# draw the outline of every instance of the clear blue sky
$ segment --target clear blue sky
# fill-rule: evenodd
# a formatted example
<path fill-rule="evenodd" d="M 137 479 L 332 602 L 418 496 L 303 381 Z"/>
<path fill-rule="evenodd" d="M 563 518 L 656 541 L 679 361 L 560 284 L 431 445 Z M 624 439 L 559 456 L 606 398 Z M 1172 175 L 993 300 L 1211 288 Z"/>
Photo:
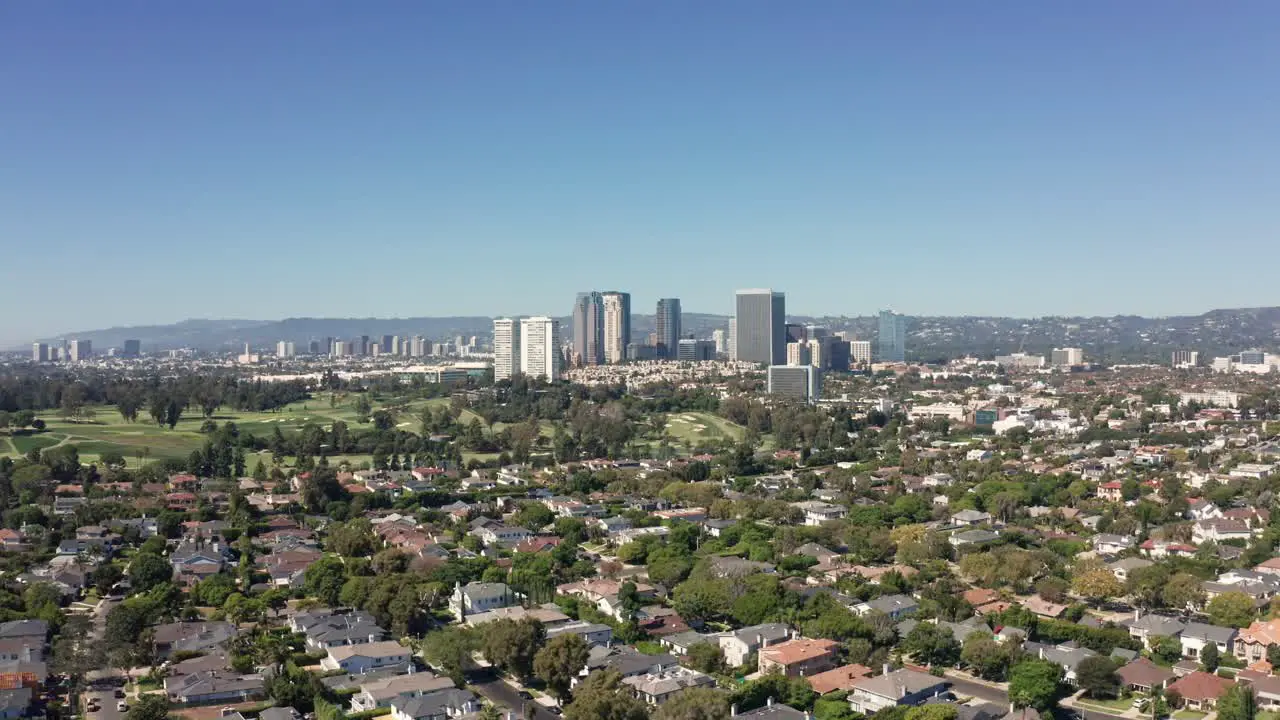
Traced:
<path fill-rule="evenodd" d="M 728 312 L 735 287 L 770 287 L 787 291 L 789 311 L 808 314 L 867 314 L 885 306 L 913 314 L 1168 314 L 1279 303 L 1274 276 L 1280 254 L 1280 3 L 1153 0 L 894 2 L 735 0 L 588 2 L 382 1 L 52 2 L 5 3 L 0 11 L 0 272 L 5 300 L 0 342 L 15 343 L 58 332 L 189 318 L 567 313 L 576 290 L 630 289 L 636 311 L 651 312 L 656 297 L 681 296 L 687 311 Z"/>

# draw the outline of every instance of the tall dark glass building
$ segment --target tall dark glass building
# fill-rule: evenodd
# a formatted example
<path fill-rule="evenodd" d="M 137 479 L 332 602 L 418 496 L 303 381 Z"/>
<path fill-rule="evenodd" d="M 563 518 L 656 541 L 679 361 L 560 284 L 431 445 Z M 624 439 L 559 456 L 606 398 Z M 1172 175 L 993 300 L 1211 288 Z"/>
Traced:
<path fill-rule="evenodd" d="M 677 356 L 677 350 L 682 331 L 681 322 L 681 301 L 677 298 L 664 298 L 657 301 L 655 322 L 658 356 L 664 358 L 673 358 Z"/>

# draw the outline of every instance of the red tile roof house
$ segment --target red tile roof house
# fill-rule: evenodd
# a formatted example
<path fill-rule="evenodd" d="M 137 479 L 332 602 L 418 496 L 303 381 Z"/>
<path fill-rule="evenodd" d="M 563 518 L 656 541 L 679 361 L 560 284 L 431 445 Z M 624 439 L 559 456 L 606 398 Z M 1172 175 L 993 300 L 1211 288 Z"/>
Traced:
<path fill-rule="evenodd" d="M 1207 710 L 1215 707 L 1219 697 L 1236 684 L 1234 681 L 1201 671 L 1196 671 L 1181 678 L 1167 687 L 1167 694 L 1177 694 L 1181 699 L 1182 706 L 1198 710 Z"/>
<path fill-rule="evenodd" d="M 1118 502 L 1123 499 L 1122 492 L 1122 483 L 1118 481 L 1110 481 L 1099 485 L 1097 489 L 1097 496 L 1101 499 L 1114 502 Z"/>
<path fill-rule="evenodd" d="M 165 502 L 168 508 L 176 510 L 187 510 L 195 507 L 198 501 L 197 496 L 192 493 L 186 492 L 174 492 L 165 496 Z"/>
<path fill-rule="evenodd" d="M 850 664 L 813 675 L 807 678 L 813 690 L 820 695 L 838 691 L 848 691 L 852 689 L 854 681 L 871 675 L 872 669 L 859 664 Z"/>
<path fill-rule="evenodd" d="M 834 641 L 823 639 L 796 638 L 758 651 L 758 669 L 761 674 L 767 674 L 775 669 L 787 677 L 801 677 L 823 672 L 834 667 L 836 654 L 840 645 Z"/>

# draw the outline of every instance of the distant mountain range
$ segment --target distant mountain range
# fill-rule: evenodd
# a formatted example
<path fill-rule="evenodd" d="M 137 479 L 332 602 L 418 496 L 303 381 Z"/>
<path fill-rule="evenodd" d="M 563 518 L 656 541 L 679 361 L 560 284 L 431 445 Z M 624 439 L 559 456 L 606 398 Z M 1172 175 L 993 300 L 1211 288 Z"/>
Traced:
<path fill-rule="evenodd" d="M 1134 316 L 1013 318 L 1003 317 L 913 317 L 908 319 L 908 357 L 913 359 L 938 360 L 969 354 L 984 357 L 1018 351 L 1046 354 L 1054 347 L 1084 347 L 1087 359 L 1106 363 L 1149 361 L 1165 362 L 1173 349 L 1200 350 L 1203 362 L 1210 356 L 1255 348 L 1280 349 L 1280 307 L 1263 308 L 1214 310 L 1200 315 L 1151 318 Z M 140 339 L 144 352 L 176 348 L 216 351 L 242 348 L 246 342 L 254 349 L 270 349 L 279 340 L 295 341 L 301 350 L 312 339 L 420 335 L 435 340 L 475 335 L 486 339 L 492 332 L 491 318 L 480 316 L 402 318 L 292 318 L 275 321 L 241 320 L 189 320 L 169 325 L 136 326 L 87 331 L 41 340 L 52 343 L 74 338 L 90 340 L 96 350 L 122 346 L 125 339 Z M 824 325 L 834 331 L 846 331 L 860 339 L 874 340 L 878 326 L 876 317 L 792 317 L 789 322 Z M 684 332 L 707 338 L 715 328 L 728 328 L 728 316 L 685 312 L 683 319 Z M 654 329 L 654 315 L 633 315 L 633 337 L 641 341 Z M 563 332 L 568 335 L 569 321 L 561 317 Z"/>

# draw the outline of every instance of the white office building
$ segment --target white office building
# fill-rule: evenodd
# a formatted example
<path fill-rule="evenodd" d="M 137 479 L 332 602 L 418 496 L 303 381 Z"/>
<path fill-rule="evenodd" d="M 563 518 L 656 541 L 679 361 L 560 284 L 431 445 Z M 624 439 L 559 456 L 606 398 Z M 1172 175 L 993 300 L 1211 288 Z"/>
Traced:
<path fill-rule="evenodd" d="M 520 324 L 515 320 L 508 318 L 500 318 L 493 321 L 494 366 L 495 380 L 510 379 L 512 375 L 520 370 L 522 361 L 520 337 Z"/>
<path fill-rule="evenodd" d="M 1182 369 L 1193 368 L 1199 365 L 1199 351 L 1178 350 L 1172 352 L 1171 363 L 1173 368 L 1178 369 Z"/>
<path fill-rule="evenodd" d="M 851 363 L 855 365 L 869 365 L 872 361 L 872 341 L 866 341 L 850 340 L 850 355 Z"/>
<path fill-rule="evenodd" d="M 540 316 L 521 319 L 520 324 L 520 371 L 532 378 L 540 377 L 550 380 L 559 378 L 560 364 L 559 322 L 549 317 Z"/>
<path fill-rule="evenodd" d="M 91 341 L 87 340 L 71 340 L 69 347 L 69 360 L 72 362 L 78 362 L 88 360 L 92 355 Z"/>
<path fill-rule="evenodd" d="M 792 366 L 807 365 L 811 364 L 811 352 L 810 347 L 807 343 L 795 342 L 791 342 L 787 344 L 787 365 Z"/>
<path fill-rule="evenodd" d="M 1083 349 L 1079 348 L 1053 348 L 1051 355 L 1051 362 L 1054 367 L 1071 367 L 1081 365 L 1084 363 Z"/>
<path fill-rule="evenodd" d="M 276 354 L 278 358 L 293 358 L 296 354 L 296 347 L 294 342 L 284 341 L 277 341 L 276 350 Z"/>
<path fill-rule="evenodd" d="M 1016 352 L 1009 355 L 997 356 L 993 359 L 995 363 L 1004 367 L 1014 369 L 1036 369 L 1043 368 L 1046 363 L 1044 356 Z"/>

